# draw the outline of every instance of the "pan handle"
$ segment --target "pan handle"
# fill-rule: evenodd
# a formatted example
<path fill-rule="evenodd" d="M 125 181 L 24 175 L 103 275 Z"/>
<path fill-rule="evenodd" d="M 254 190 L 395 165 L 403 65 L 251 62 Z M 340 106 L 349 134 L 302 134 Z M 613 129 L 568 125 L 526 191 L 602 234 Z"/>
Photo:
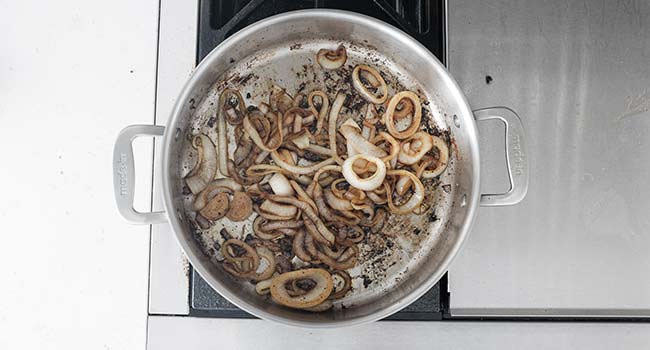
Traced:
<path fill-rule="evenodd" d="M 502 206 L 513 205 L 521 202 L 527 193 L 529 181 L 529 167 L 526 154 L 525 136 L 522 122 L 518 115 L 512 110 L 506 107 L 492 107 L 473 111 L 476 121 L 499 120 L 505 124 L 506 150 L 506 162 L 508 169 L 510 188 L 508 192 L 496 194 L 482 194 L 480 200 L 480 206 Z"/>
<path fill-rule="evenodd" d="M 164 126 L 146 125 L 132 125 L 123 129 L 118 136 L 114 146 L 113 159 L 113 179 L 114 189 L 117 207 L 120 213 L 128 222 L 136 224 L 150 224 L 167 222 L 166 216 L 164 211 L 152 212 L 138 212 L 133 207 L 135 184 L 135 174 L 132 141 L 139 136 L 163 136 L 165 128 Z"/>

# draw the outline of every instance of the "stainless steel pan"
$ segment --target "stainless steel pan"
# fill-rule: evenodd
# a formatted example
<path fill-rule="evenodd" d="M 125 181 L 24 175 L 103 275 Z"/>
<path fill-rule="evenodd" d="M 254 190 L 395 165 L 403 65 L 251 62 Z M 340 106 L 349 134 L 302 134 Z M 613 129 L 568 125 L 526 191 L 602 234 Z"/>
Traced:
<path fill-rule="evenodd" d="M 119 210 L 126 219 L 135 223 L 169 222 L 192 265 L 211 286 L 227 299 L 249 313 L 267 319 L 298 326 L 325 327 L 350 325 L 378 320 L 400 310 L 421 296 L 441 278 L 468 235 L 478 207 L 516 204 L 524 198 L 527 189 L 528 177 L 523 128 L 518 115 L 506 108 L 490 108 L 472 112 L 464 96 L 443 65 L 423 46 L 399 30 L 373 18 L 347 12 L 328 10 L 308 10 L 282 14 L 254 24 L 237 33 L 212 51 L 198 67 L 183 89 L 166 126 L 135 125 L 126 128 L 118 137 L 114 153 L 114 186 Z M 220 238 L 213 231 L 197 234 L 190 215 L 185 210 L 188 196 L 183 194 L 183 176 L 187 173 L 188 137 L 202 131 L 216 140 L 215 130 L 207 126 L 216 109 L 219 92 L 225 87 L 234 87 L 246 94 L 249 103 L 261 101 L 273 83 L 283 86 L 290 92 L 317 86 L 325 77 L 315 64 L 315 52 L 322 47 L 333 48 L 343 43 L 348 49 L 348 63 L 369 62 L 386 74 L 394 89 L 405 88 L 417 91 L 429 104 L 425 106 L 428 125 L 450 137 L 451 163 L 437 186 L 430 188 L 426 198 L 430 207 L 428 215 L 393 224 L 386 230 L 400 233 L 386 238 L 382 244 L 390 243 L 379 252 L 371 251 L 377 247 L 364 247 L 363 265 L 352 272 L 354 291 L 340 302 L 337 308 L 324 313 L 309 313 L 278 306 L 257 295 L 250 284 L 237 281 L 225 273 L 205 248 L 205 244 Z M 134 176 L 131 140 L 140 135 L 163 136 L 164 140 L 162 165 L 164 197 L 166 212 L 140 213 L 133 209 Z M 506 155 L 511 190 L 501 194 L 480 194 L 479 150 L 476 120 L 498 119 L 506 125 Z M 369 287 L 362 285 L 368 274 L 375 274 Z M 230 227 L 231 232 L 238 233 L 241 227 Z M 377 254 L 385 256 L 377 263 Z"/>

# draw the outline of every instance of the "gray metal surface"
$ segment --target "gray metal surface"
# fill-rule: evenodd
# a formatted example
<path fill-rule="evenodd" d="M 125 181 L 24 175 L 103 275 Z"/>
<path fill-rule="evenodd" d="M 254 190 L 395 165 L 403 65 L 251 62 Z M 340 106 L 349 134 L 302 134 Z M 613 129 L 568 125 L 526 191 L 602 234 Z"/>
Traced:
<path fill-rule="evenodd" d="M 191 305 L 194 310 L 206 311 L 208 315 L 219 317 L 228 317 L 233 315 L 240 316 L 248 315 L 220 295 L 195 272 L 193 271 L 191 289 Z M 415 320 L 432 319 L 441 319 L 440 294 L 440 284 L 436 284 L 421 297 L 397 313 L 388 318 Z"/>
<path fill-rule="evenodd" d="M 450 270 L 451 310 L 454 315 L 566 315 L 605 316 L 650 315 L 650 186 L 647 181 L 650 170 L 650 4 L 646 1 L 486 1 L 457 0 L 449 3 L 448 34 L 449 65 L 451 72 L 474 107 L 490 104 L 506 105 L 517 110 L 526 127 L 532 178 L 526 199 L 518 205 L 500 209 L 482 208 L 468 242 Z M 503 137 L 503 129 L 480 125 L 482 162 L 503 163 L 503 157 L 490 144 Z M 503 173 L 489 171 L 501 168 L 482 166 L 482 191 L 503 190 Z"/>
<path fill-rule="evenodd" d="M 252 349 L 285 349 L 289 348 L 306 349 L 371 349 L 375 350 L 414 349 L 496 350 L 511 349 L 542 350 L 550 349 L 559 350 L 589 349 L 594 350 L 624 349 L 629 350 L 646 350 L 650 341 L 650 324 L 596 323 L 481 322 L 378 322 L 353 328 L 312 330 L 288 327 L 258 320 L 213 319 L 201 318 L 151 316 L 148 322 L 147 350 Z"/>
<path fill-rule="evenodd" d="M 341 326 L 373 321 L 387 316 L 410 304 L 422 295 L 439 280 L 460 247 L 471 225 L 479 198 L 478 185 L 479 178 L 477 138 L 474 118 L 463 96 L 440 62 L 420 44 L 391 27 L 371 18 L 343 12 L 320 10 L 291 13 L 258 22 L 225 41 L 201 63 L 179 97 L 167 127 L 163 156 L 163 192 L 169 218 L 180 243 L 193 266 L 209 284 L 227 299 L 246 311 L 260 317 L 294 325 L 321 327 Z M 263 71 L 268 71 L 264 64 L 279 70 L 274 79 L 288 88 L 296 88 L 285 84 L 299 84 L 288 73 L 281 75 L 295 57 L 288 55 L 289 47 L 297 43 L 312 50 L 316 39 L 331 46 L 341 41 L 360 43 L 361 52 L 374 51 L 371 47 L 381 47 L 381 51 L 374 53 L 391 73 L 399 75 L 410 86 L 419 87 L 439 112 L 432 111 L 434 121 L 443 127 L 449 126 L 454 142 L 454 161 L 445 175 L 453 186 L 450 194 L 444 198 L 446 205 L 436 205 L 436 213 L 440 212 L 440 219 L 431 236 L 408 261 L 399 284 L 383 293 L 362 298 L 352 307 L 321 314 L 307 314 L 268 303 L 248 288 L 230 278 L 220 267 L 212 263 L 195 240 L 189 221 L 183 210 L 182 179 L 183 148 L 190 128 L 197 118 L 208 118 L 200 112 L 210 112 L 210 103 L 216 99 L 219 86 L 213 86 L 222 75 L 230 69 L 236 73 L 238 67 L 249 70 L 244 63 L 259 67 Z M 359 54 L 355 50 L 348 51 L 348 56 Z M 391 58 L 399 59 L 399 64 Z"/>

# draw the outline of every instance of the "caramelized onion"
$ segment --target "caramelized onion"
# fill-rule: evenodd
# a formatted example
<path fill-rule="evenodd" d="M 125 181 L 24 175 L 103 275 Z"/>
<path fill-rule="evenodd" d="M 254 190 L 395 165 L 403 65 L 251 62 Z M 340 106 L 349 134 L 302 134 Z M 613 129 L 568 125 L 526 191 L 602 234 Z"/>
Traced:
<path fill-rule="evenodd" d="M 295 216 L 297 212 L 297 208 L 292 205 L 284 205 L 271 200 L 267 199 L 260 205 L 260 209 L 268 213 L 280 216 L 286 217 L 290 217 Z"/>
<path fill-rule="evenodd" d="M 202 191 L 213 179 L 217 171 L 217 153 L 215 147 L 210 138 L 205 135 L 201 134 L 194 137 L 192 145 L 198 152 L 198 160 L 196 166 L 188 175 L 185 180 L 188 187 L 192 193 L 196 194 Z"/>
<path fill-rule="evenodd" d="M 386 175 L 386 165 L 382 160 L 376 157 L 368 156 L 361 154 L 359 154 L 347 159 L 343 164 L 342 169 L 342 173 L 348 183 L 352 186 L 361 190 L 370 191 L 380 187 Z M 353 171 L 353 164 L 358 160 L 364 160 L 372 163 L 376 166 L 376 170 L 369 178 L 361 178 Z"/>
<path fill-rule="evenodd" d="M 376 69 L 367 65 L 362 64 L 355 67 L 352 73 L 352 81 L 354 87 L 364 99 L 374 104 L 381 104 L 386 101 L 388 94 L 387 84 Z M 364 79 L 371 83 L 372 86 L 380 91 L 381 95 L 377 96 L 368 89 L 361 80 L 361 75 L 364 74 Z"/>
<path fill-rule="evenodd" d="M 310 206 L 306 203 L 295 198 L 291 197 L 285 197 L 272 195 L 268 197 L 273 201 L 292 205 L 301 210 L 316 226 L 319 232 L 329 243 L 333 243 L 335 239 L 334 234 L 330 231 L 319 217 Z"/>
<path fill-rule="evenodd" d="M 242 96 L 239 91 L 231 89 L 225 89 L 222 93 L 219 100 L 219 107 L 225 114 L 226 119 L 230 124 L 234 125 L 238 125 L 242 123 L 243 117 L 247 110 L 245 104 L 244 100 Z M 232 101 L 233 97 L 237 101 Z"/>
<path fill-rule="evenodd" d="M 339 271 L 341 270 L 332 272 L 332 277 L 338 276 L 343 280 L 343 284 L 340 288 L 336 289 L 330 294 L 329 299 L 339 299 L 345 296 L 352 286 L 351 278 L 349 274 L 345 271 Z"/>
<path fill-rule="evenodd" d="M 431 135 L 424 131 L 419 131 L 408 139 L 402 142 L 401 148 L 399 153 L 398 160 L 401 164 L 410 165 L 419 162 L 426 153 L 430 151 L 433 146 L 433 140 Z"/>
<path fill-rule="evenodd" d="M 286 170 L 291 173 L 300 175 L 304 175 L 313 173 L 322 167 L 328 165 L 335 163 L 334 158 L 330 158 L 320 162 L 307 166 L 302 166 L 292 165 L 281 159 L 281 158 L 276 151 L 271 152 L 271 156 L 275 163 L 280 167 Z"/>
<path fill-rule="evenodd" d="M 329 100 L 327 95 L 324 91 L 316 90 L 311 92 L 310 92 L 307 98 L 307 103 L 313 114 L 318 116 L 315 133 L 318 134 L 322 130 L 329 108 Z M 313 99 L 318 96 L 321 100 L 320 109 L 316 109 L 316 103 Z"/>
<path fill-rule="evenodd" d="M 318 51 L 316 59 L 318 63 L 322 68 L 330 70 L 337 69 L 344 65 L 347 59 L 347 55 L 346 50 L 344 46 L 340 45 L 336 50 L 322 49 Z"/>
<path fill-rule="evenodd" d="M 413 91 L 402 91 L 393 96 L 389 102 L 386 110 L 385 117 L 386 128 L 391 135 L 397 139 L 405 139 L 411 136 L 419 129 L 421 120 L 422 110 L 419 98 Z M 394 113 L 397 106 L 403 99 L 408 99 L 413 103 L 414 109 L 410 124 L 407 128 L 401 131 L 398 131 L 395 125 L 394 118 Z"/>
<path fill-rule="evenodd" d="M 271 295 L 274 301 L 286 306 L 294 308 L 306 308 L 313 307 L 321 303 L 327 299 L 331 293 L 333 288 L 333 282 L 331 276 L 326 270 L 317 268 L 312 268 L 288 272 L 280 275 L 273 278 L 271 288 Z M 288 294 L 286 284 L 292 280 L 308 279 L 315 282 L 315 286 L 305 294 L 293 297 Z"/>
<path fill-rule="evenodd" d="M 248 134 L 255 144 L 261 149 L 268 152 L 272 152 L 279 148 L 283 141 L 282 124 L 281 117 L 282 119 L 282 114 L 276 113 L 277 134 L 278 136 L 274 145 L 266 145 L 256 129 L 253 125 L 248 115 L 244 119 L 243 123 L 244 129 Z"/>
<path fill-rule="evenodd" d="M 449 150 L 447 145 L 444 140 L 436 136 L 432 136 L 433 146 L 438 150 L 439 158 L 434 169 L 430 170 L 425 170 L 421 176 L 426 179 L 438 177 L 446 168 L 448 164 L 449 160 Z"/>
<path fill-rule="evenodd" d="M 337 120 L 346 98 L 346 96 L 343 92 L 339 91 L 336 96 L 329 114 L 328 128 L 329 142 L 330 149 L 333 157 L 336 162 L 340 164 L 343 162 L 338 153 L 336 142 L 337 130 Z"/>
<path fill-rule="evenodd" d="M 408 214 L 417 208 L 422 202 L 424 198 L 424 187 L 421 181 L 411 172 L 404 170 L 390 170 L 386 173 L 390 176 L 408 176 L 415 186 L 413 193 L 407 202 L 401 205 L 397 206 L 393 203 L 392 195 L 392 191 L 388 182 L 384 182 L 384 185 L 387 186 L 387 198 L 390 211 L 395 214 Z"/>

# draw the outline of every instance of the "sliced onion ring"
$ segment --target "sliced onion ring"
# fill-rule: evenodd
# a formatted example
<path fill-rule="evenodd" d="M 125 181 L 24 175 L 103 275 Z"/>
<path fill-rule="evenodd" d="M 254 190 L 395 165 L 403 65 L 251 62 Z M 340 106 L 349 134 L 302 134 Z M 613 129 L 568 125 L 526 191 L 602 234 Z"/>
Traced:
<path fill-rule="evenodd" d="M 338 117 L 346 99 L 346 95 L 342 92 L 338 91 L 329 114 L 328 129 L 329 144 L 332 155 L 337 163 L 342 164 L 343 161 L 338 154 L 336 142 L 337 130 L 337 123 Z"/>
<path fill-rule="evenodd" d="M 388 132 L 397 139 L 405 139 L 411 136 L 419 129 L 422 115 L 422 110 L 419 98 L 413 91 L 402 91 L 393 96 L 389 102 L 385 114 L 385 121 Z M 414 107 L 413 115 L 409 127 L 401 131 L 398 131 L 395 125 L 394 119 L 394 115 L 396 107 L 400 102 L 401 100 L 406 98 L 410 100 Z"/>
<path fill-rule="evenodd" d="M 376 157 L 368 156 L 361 154 L 359 154 L 347 159 L 343 164 L 342 169 L 342 173 L 348 183 L 352 186 L 364 191 L 371 191 L 381 186 L 387 173 L 386 165 L 382 160 Z M 376 170 L 369 178 L 361 178 L 354 172 L 353 167 L 356 160 L 365 160 L 372 163 L 376 166 Z"/>
<path fill-rule="evenodd" d="M 215 146 L 207 135 L 200 134 L 194 137 L 192 145 L 197 150 L 199 155 L 197 165 L 188 175 L 185 180 L 187 185 L 192 193 L 196 194 L 202 191 L 213 179 L 217 171 L 217 154 Z"/>
<path fill-rule="evenodd" d="M 413 193 L 407 202 L 399 206 L 395 206 L 392 197 L 392 191 L 388 182 L 384 182 L 384 186 L 386 186 L 387 200 L 390 211 L 395 214 L 408 214 L 417 208 L 422 202 L 424 198 L 424 187 L 421 181 L 411 172 L 404 170 L 390 170 L 386 173 L 390 176 L 408 176 L 415 186 Z"/>
<path fill-rule="evenodd" d="M 348 119 L 341 125 L 340 130 L 341 134 L 350 142 L 353 149 L 358 153 L 370 156 L 381 158 L 386 157 L 387 153 L 364 138 L 360 133 L 360 129 L 356 123 L 350 119 Z M 352 154 L 348 154 L 348 156 L 353 156 Z M 347 152 L 350 153 L 350 150 Z"/>
<path fill-rule="evenodd" d="M 355 67 L 352 74 L 353 87 L 361 94 L 361 96 L 369 102 L 376 104 L 381 104 L 386 101 L 388 94 L 387 84 L 376 69 L 367 65 L 362 64 Z M 373 77 L 366 80 L 370 80 L 380 86 L 376 86 L 380 91 L 382 95 L 377 96 L 368 90 L 368 88 L 362 83 L 360 75 L 362 71 Z"/>
<path fill-rule="evenodd" d="M 433 146 L 433 140 L 431 135 L 424 131 L 417 132 L 407 140 L 403 141 L 399 152 L 398 161 L 403 164 L 410 165 L 414 164 L 420 161 L 425 154 L 430 151 Z"/>
<path fill-rule="evenodd" d="M 261 149 L 268 152 L 272 152 L 279 148 L 282 143 L 283 139 L 282 124 L 282 114 L 276 112 L 277 121 L 277 125 L 278 141 L 274 142 L 277 144 L 269 146 L 265 144 L 257 130 L 252 124 L 248 115 L 244 119 L 243 123 L 244 129 L 248 134 L 255 144 Z"/>
<path fill-rule="evenodd" d="M 318 268 L 311 268 L 287 272 L 273 278 L 271 286 L 271 296 L 278 303 L 289 307 L 303 309 L 313 307 L 321 303 L 327 299 L 333 290 L 333 282 L 331 276 L 326 270 Z M 311 279 L 316 285 L 305 294 L 293 297 L 289 295 L 286 284 L 291 281 L 301 279 Z"/>
<path fill-rule="evenodd" d="M 442 174 L 446 168 L 448 164 L 449 160 L 449 150 L 446 142 L 439 137 L 432 136 L 433 146 L 438 149 L 439 158 L 436 164 L 436 168 L 430 170 L 426 170 L 422 173 L 422 177 L 427 179 L 434 178 Z"/>
<path fill-rule="evenodd" d="M 327 95 L 324 91 L 316 90 L 309 93 L 307 97 L 307 102 L 309 107 L 313 114 L 318 116 L 315 133 L 318 134 L 323 126 L 329 110 L 329 100 Z M 319 110 L 317 110 L 315 101 L 314 100 L 315 97 L 319 97 L 322 101 Z"/>

